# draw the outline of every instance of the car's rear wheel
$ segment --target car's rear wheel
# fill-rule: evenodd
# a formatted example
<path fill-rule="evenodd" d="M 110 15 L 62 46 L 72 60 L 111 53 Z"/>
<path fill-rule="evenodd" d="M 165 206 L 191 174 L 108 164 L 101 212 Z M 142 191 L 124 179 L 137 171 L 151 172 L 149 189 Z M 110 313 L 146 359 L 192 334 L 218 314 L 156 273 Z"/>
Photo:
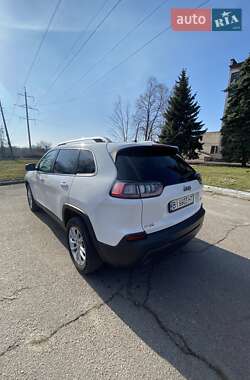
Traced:
<path fill-rule="evenodd" d="M 32 212 L 35 212 L 39 210 L 39 208 L 35 201 L 29 184 L 26 185 L 27 194 L 27 198 L 29 207 Z"/>
<path fill-rule="evenodd" d="M 78 271 L 82 274 L 92 273 L 98 269 L 102 264 L 102 262 L 95 248 L 92 243 L 87 230 L 81 218 L 79 217 L 72 217 L 67 224 L 67 234 L 68 248 L 72 259 Z"/>

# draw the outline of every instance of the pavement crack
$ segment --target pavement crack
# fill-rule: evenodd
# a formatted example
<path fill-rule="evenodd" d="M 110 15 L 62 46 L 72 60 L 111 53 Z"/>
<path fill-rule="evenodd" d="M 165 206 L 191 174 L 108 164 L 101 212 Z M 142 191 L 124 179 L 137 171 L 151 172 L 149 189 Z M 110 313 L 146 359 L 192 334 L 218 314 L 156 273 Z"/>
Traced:
<path fill-rule="evenodd" d="M 215 245 L 219 244 L 227 239 L 232 232 L 239 228 L 245 227 L 249 227 L 250 225 L 250 224 L 239 224 L 232 226 L 225 234 L 223 238 L 220 239 L 213 244 Z"/>
<path fill-rule="evenodd" d="M 114 298 L 122 291 L 123 285 L 120 288 L 105 300 L 102 302 L 98 304 L 96 304 L 91 307 L 78 315 L 72 319 L 65 322 L 60 325 L 49 334 L 50 335 L 45 336 L 41 336 L 37 339 L 33 339 L 33 340 L 29 342 L 29 344 L 34 345 L 39 345 L 47 342 L 54 336 L 62 329 L 65 328 L 83 318 L 93 311 L 98 310 L 102 307 L 111 303 Z M 1 358 L 6 354 L 14 350 L 15 350 L 23 345 L 23 342 L 19 341 L 18 343 L 18 341 L 10 345 L 2 352 L 0 352 L 0 358 Z"/>
<path fill-rule="evenodd" d="M 145 306 L 149 300 L 152 289 L 152 279 L 154 272 L 155 266 L 156 266 L 155 262 L 152 262 L 151 265 L 150 270 L 148 270 L 146 284 L 146 292 L 145 297 L 142 303 L 143 306 Z"/>
<path fill-rule="evenodd" d="M 20 342 L 17 342 L 13 343 L 14 344 L 8 346 L 4 351 L 0 352 L 0 358 L 4 356 L 7 353 L 12 351 L 16 349 L 20 346 Z"/>
<path fill-rule="evenodd" d="M 151 309 L 148 305 L 143 305 L 144 310 L 146 310 L 155 320 L 160 329 L 164 332 L 175 346 L 185 355 L 191 356 L 202 362 L 210 369 L 216 373 L 221 380 L 227 380 L 227 376 L 224 373 L 221 368 L 220 368 L 216 365 L 210 362 L 202 355 L 201 354 L 194 351 L 187 342 L 185 338 L 179 333 L 167 327 L 166 326 L 159 317 L 156 312 Z"/>
<path fill-rule="evenodd" d="M 102 307 L 110 303 L 117 295 L 121 291 L 120 287 L 119 290 L 118 290 L 105 300 L 102 302 L 98 304 L 96 304 L 91 307 L 83 312 L 82 312 L 72 319 L 69 320 L 61 324 L 48 335 L 44 336 L 40 336 L 39 338 L 34 339 L 29 343 L 32 345 L 39 345 L 47 342 L 61 330 L 67 327 L 76 322 L 82 318 L 86 317 L 88 314 L 95 310 L 99 310 Z"/>
<path fill-rule="evenodd" d="M 126 286 L 126 290 L 128 297 L 132 297 L 132 292 L 133 280 L 133 276 L 135 269 L 135 267 L 133 267 L 129 269 L 128 277 Z"/>
<path fill-rule="evenodd" d="M 126 286 L 126 289 L 127 297 L 137 303 L 143 305 L 147 303 L 150 297 L 151 292 L 152 288 L 152 279 L 156 263 L 155 261 L 151 261 L 146 267 L 146 271 L 141 272 L 137 273 L 136 271 L 136 267 L 130 269 Z M 136 287 L 134 283 L 134 277 L 135 275 L 137 279 L 139 278 L 140 285 L 143 282 L 143 278 L 145 274 L 145 296 L 143 297 L 138 297 L 138 300 L 135 300 L 135 297 L 134 292 L 136 292 Z"/>
<path fill-rule="evenodd" d="M 123 299 L 132 303 L 136 308 L 140 308 L 147 312 L 154 320 L 158 326 L 161 330 L 178 349 L 185 355 L 191 356 L 202 362 L 211 370 L 216 373 L 217 376 L 222 380 L 228 380 L 228 379 L 224 372 L 216 365 L 210 362 L 201 354 L 194 351 L 187 342 L 185 338 L 181 334 L 166 326 L 162 321 L 158 315 L 147 303 L 148 299 L 151 289 L 151 280 L 149 280 L 148 285 L 148 296 L 146 296 L 143 302 L 139 303 L 131 297 L 127 297 L 120 293 L 118 295 Z M 152 270 L 149 279 L 152 278 Z"/>
<path fill-rule="evenodd" d="M 239 228 L 248 227 L 250 227 L 250 224 L 246 223 L 244 224 L 238 224 L 233 226 L 227 231 L 226 232 L 223 237 L 219 239 L 215 242 L 211 243 L 207 243 L 208 245 L 200 252 L 202 253 L 206 251 L 212 247 L 213 246 L 215 246 L 225 241 L 229 236 L 232 232 Z"/>
<path fill-rule="evenodd" d="M 7 296 L 2 296 L 4 297 L 0 298 L 0 302 L 11 301 L 9 302 L 16 300 L 23 291 L 28 290 L 31 288 L 29 287 L 22 287 L 14 291 L 11 295 Z"/>

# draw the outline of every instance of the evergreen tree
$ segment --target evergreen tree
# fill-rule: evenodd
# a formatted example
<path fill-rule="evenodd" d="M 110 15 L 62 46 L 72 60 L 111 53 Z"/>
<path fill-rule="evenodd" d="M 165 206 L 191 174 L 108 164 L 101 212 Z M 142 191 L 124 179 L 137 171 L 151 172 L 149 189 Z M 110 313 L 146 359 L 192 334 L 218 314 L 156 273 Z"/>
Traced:
<path fill-rule="evenodd" d="M 238 80 L 232 82 L 228 89 L 228 101 L 224 116 L 222 119 L 223 122 L 221 131 L 222 133 L 222 154 L 224 159 L 228 161 L 236 161 L 241 162 L 242 166 L 246 166 L 246 164 L 250 159 L 250 56 L 243 64 L 240 71 Z"/>
<path fill-rule="evenodd" d="M 186 71 L 183 69 L 173 89 L 172 94 L 169 98 L 166 112 L 164 113 L 165 122 L 162 128 L 159 138 L 161 142 L 166 144 L 177 145 L 179 148 L 180 153 L 190 159 L 198 158 L 197 149 L 199 152 L 202 148 L 202 135 L 207 131 L 202 129 L 204 125 L 201 121 L 198 121 L 198 117 L 200 108 L 196 99 L 196 94 L 192 94 L 192 91 Z"/>

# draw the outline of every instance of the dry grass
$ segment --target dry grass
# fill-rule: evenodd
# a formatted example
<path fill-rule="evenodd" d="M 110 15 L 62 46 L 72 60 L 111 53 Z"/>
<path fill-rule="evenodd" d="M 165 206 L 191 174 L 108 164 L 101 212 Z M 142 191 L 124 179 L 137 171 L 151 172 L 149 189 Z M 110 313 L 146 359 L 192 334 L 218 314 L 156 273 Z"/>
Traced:
<path fill-rule="evenodd" d="M 220 187 L 233 189 L 238 190 L 246 191 L 250 192 L 250 168 L 235 167 L 203 165 L 192 165 L 197 172 L 201 173 L 203 179 L 203 183 L 207 185 Z"/>
<path fill-rule="evenodd" d="M 14 179 L 20 179 L 24 177 L 25 173 L 25 165 L 26 163 L 35 162 L 38 160 L 36 159 L 19 159 L 17 160 L 0 160 L 0 180 L 5 180 L 5 179 L 9 180 Z"/>
<path fill-rule="evenodd" d="M 193 165 L 193 166 L 197 172 L 201 173 L 203 179 L 203 183 L 212 186 L 216 186 L 220 187 L 233 189 L 237 190 L 250 191 L 250 168 L 249 168 L 218 166 Z M 25 164 L 31 162 L 36 162 L 36 159 L 21 159 L 19 160 L 0 160 L 0 180 L 7 179 L 16 179 L 23 178 L 25 173 Z"/>

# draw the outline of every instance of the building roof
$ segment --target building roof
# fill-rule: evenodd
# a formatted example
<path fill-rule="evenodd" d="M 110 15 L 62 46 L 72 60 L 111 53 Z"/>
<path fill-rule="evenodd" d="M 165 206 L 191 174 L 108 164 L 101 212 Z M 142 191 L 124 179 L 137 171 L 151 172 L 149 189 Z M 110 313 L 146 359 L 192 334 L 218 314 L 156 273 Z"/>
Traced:
<path fill-rule="evenodd" d="M 240 67 L 244 62 L 245 61 L 239 62 L 237 62 L 233 57 L 230 61 L 229 68 L 230 66 L 230 69 L 236 68 L 240 68 Z"/>
<path fill-rule="evenodd" d="M 209 134 L 221 134 L 221 132 L 219 131 L 207 131 L 207 133 L 206 131 L 204 135 Z"/>

